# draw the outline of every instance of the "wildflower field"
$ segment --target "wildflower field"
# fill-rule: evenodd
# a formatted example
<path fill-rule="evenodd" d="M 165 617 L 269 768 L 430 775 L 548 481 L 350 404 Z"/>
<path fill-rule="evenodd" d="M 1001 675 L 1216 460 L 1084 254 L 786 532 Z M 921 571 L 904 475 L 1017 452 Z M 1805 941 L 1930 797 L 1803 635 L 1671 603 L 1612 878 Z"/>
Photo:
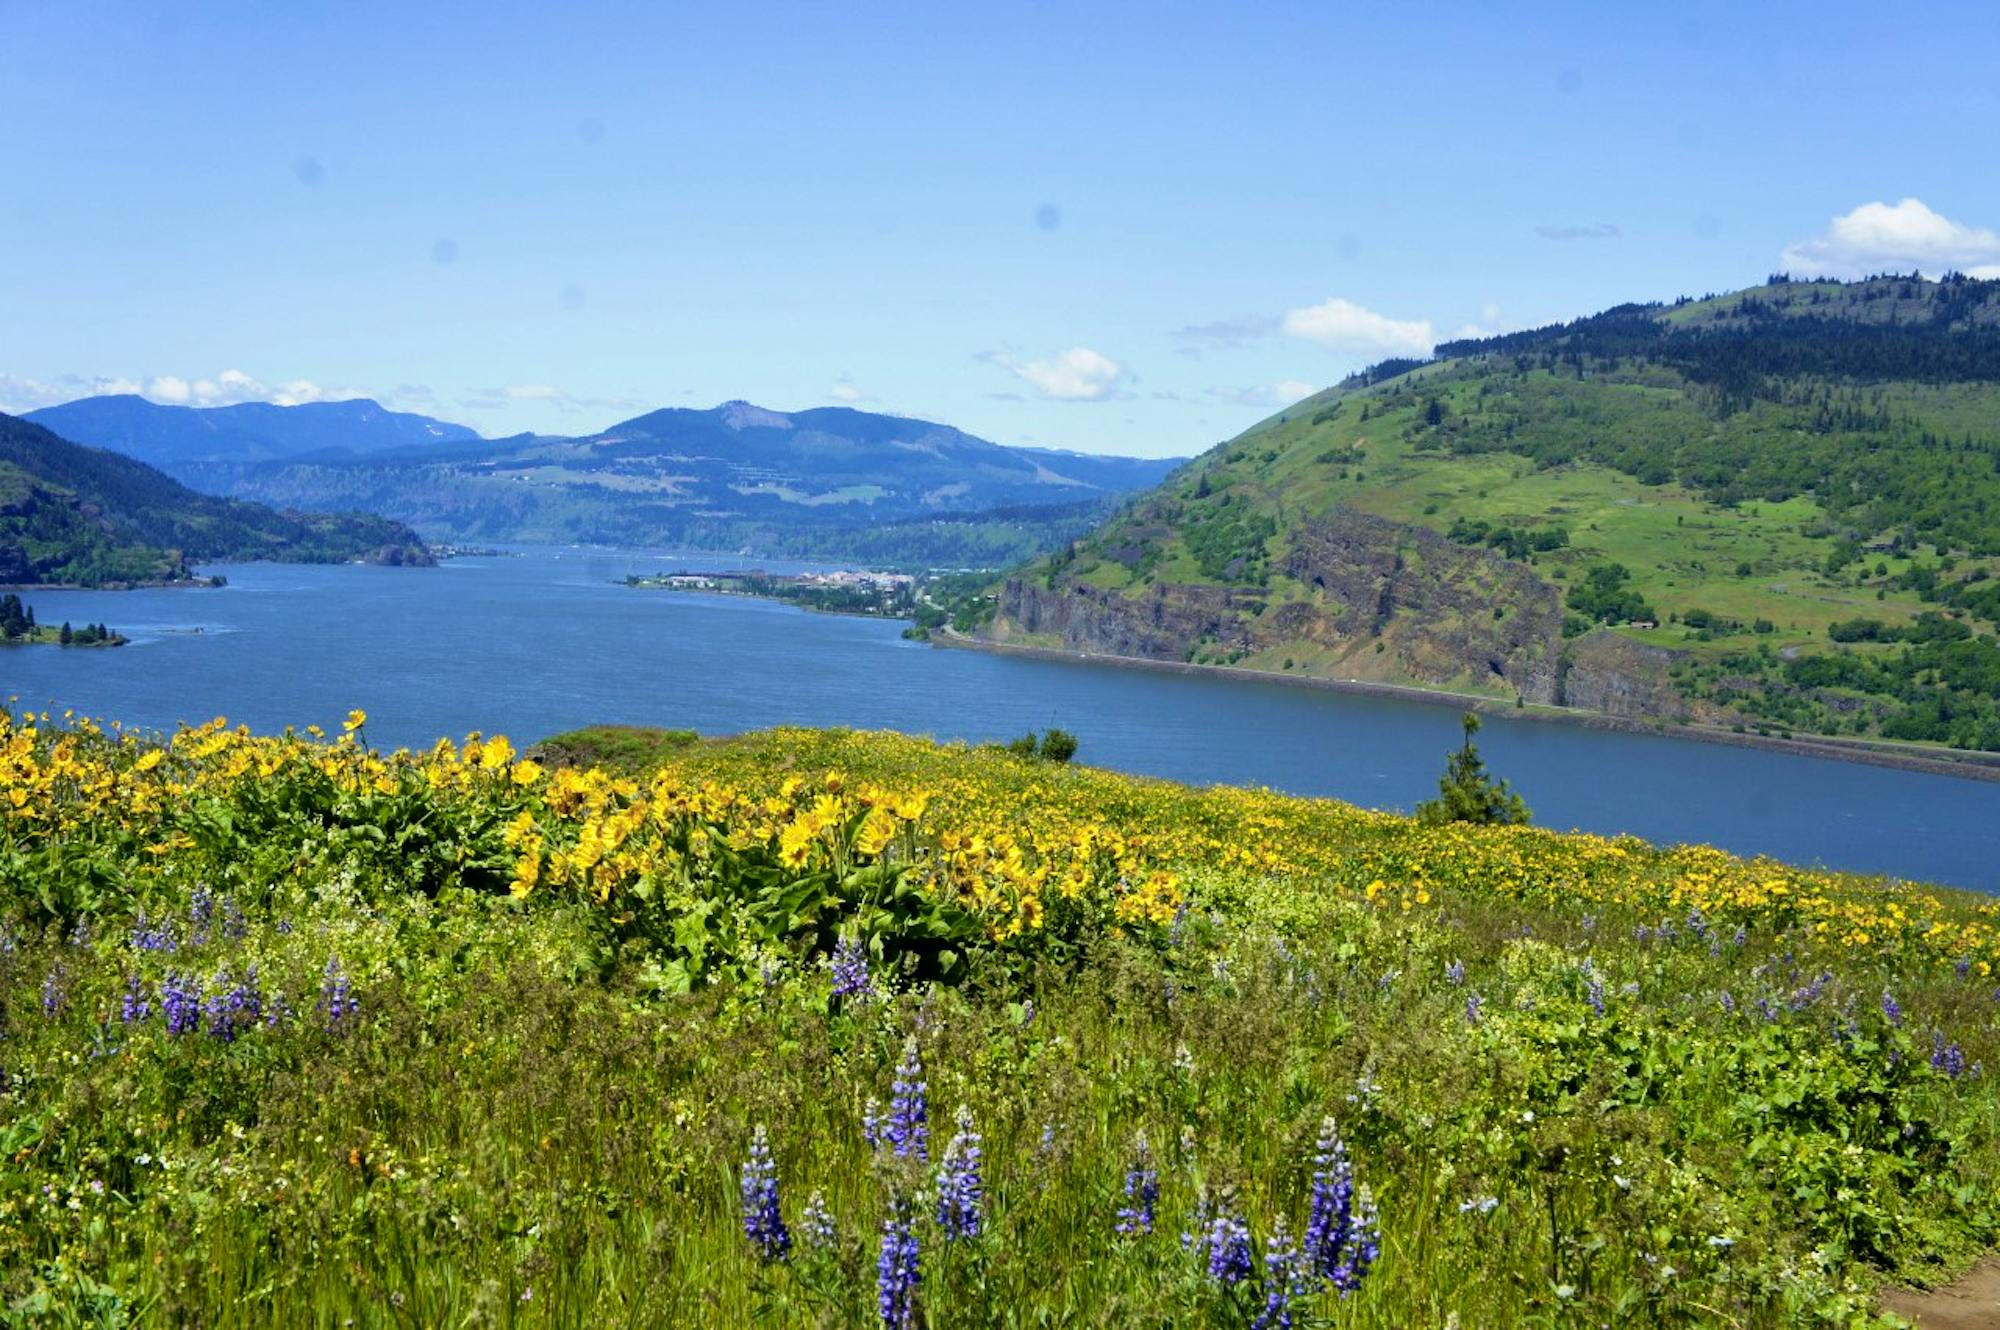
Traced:
<path fill-rule="evenodd" d="M 376 753 L 357 712 L 342 735 L 254 736 L 218 723 L 156 737 L 69 718 L 0 713 L 0 1323 L 27 1325 L 1517 1326 L 1871 1324 L 1881 1285 L 1946 1279 L 2000 1239 L 2000 906 L 1977 895 L 1524 827 L 1431 826 L 1330 802 L 1147 781 L 887 734 L 793 731 L 652 746 L 577 735 L 524 756 L 499 737 Z"/>

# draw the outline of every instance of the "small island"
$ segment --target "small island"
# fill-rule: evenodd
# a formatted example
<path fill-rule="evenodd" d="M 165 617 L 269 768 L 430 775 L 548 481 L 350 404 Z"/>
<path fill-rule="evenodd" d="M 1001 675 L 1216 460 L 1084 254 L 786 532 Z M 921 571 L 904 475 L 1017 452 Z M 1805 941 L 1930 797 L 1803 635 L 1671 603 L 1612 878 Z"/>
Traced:
<path fill-rule="evenodd" d="M 86 647 L 122 646 L 129 642 L 127 638 L 102 624 L 88 624 L 76 629 L 67 621 L 56 627 L 38 624 L 32 607 L 25 604 L 18 594 L 9 593 L 0 597 L 0 642 L 7 644 L 41 644 Z"/>
<path fill-rule="evenodd" d="M 907 573 L 844 570 L 824 573 L 774 574 L 761 570 L 681 571 L 626 578 L 629 587 L 755 596 L 780 600 L 818 611 L 904 619 L 915 616 L 918 606 L 918 579 Z"/>

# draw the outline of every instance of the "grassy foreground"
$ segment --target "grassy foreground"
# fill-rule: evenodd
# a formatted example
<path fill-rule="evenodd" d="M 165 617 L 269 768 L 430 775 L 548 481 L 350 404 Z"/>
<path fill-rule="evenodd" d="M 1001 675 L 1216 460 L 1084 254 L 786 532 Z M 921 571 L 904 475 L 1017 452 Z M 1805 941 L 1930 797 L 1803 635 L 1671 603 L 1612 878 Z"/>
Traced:
<path fill-rule="evenodd" d="M 26 1325 L 1329 1325 L 1868 1324 L 1879 1284 L 1947 1276 L 1997 1238 L 2000 913 L 1990 898 L 1531 829 L 1432 828 L 1334 803 L 1137 780 L 877 733 L 777 731 L 719 744 L 580 737 L 546 751 L 626 760 L 628 768 L 540 764 L 480 735 L 418 755 L 371 752 L 358 713 L 347 735 L 260 738 L 212 724 L 159 741 L 31 715 L 0 719 L 0 1320 Z"/>

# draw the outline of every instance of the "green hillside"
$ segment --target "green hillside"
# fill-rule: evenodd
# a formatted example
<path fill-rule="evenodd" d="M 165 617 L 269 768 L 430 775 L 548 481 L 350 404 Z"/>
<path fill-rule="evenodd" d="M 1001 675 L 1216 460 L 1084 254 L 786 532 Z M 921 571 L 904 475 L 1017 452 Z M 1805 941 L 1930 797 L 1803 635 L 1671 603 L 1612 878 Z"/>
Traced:
<path fill-rule="evenodd" d="M 369 515 L 281 512 L 260 504 L 198 494 L 142 462 L 114 453 L 71 443 L 28 421 L 0 414 L 0 584 L 62 584 L 108 586 L 189 579 L 191 562 L 252 560 L 429 564 L 433 560 L 420 539 L 404 524 Z"/>
<path fill-rule="evenodd" d="M 1433 362 L 1390 362 L 1309 399 L 1199 458 L 1104 528 L 1007 584 L 992 634 L 1010 640 L 1343 678 L 1406 682 L 1628 715 L 2000 749 L 2000 416 L 2000 282 L 1882 278 L 1853 284 L 1785 282 L 1675 306 L 1627 306 L 1563 326 L 1440 347 Z"/>

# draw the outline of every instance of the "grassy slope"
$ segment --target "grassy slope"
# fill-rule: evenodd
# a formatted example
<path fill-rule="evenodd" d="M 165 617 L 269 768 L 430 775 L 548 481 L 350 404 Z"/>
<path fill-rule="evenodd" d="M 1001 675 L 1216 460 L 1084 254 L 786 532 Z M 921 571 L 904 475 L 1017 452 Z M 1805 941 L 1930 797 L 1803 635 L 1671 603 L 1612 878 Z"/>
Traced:
<path fill-rule="evenodd" d="M 1446 532 L 1461 518 L 1526 529 L 1561 525 L 1571 532 L 1571 548 L 1529 557 L 1539 575 L 1565 585 L 1594 563 L 1619 562 L 1633 573 L 1632 587 L 1660 613 L 1661 627 L 1616 629 L 1638 641 L 1683 651 L 1696 665 L 1761 645 L 1786 655 L 1828 650 L 1827 625 L 1863 616 L 1903 625 L 1931 606 L 1895 583 L 1912 559 L 1874 551 L 1836 577 L 1823 571 L 1842 529 L 1810 495 L 1721 506 L 1675 483 L 1649 484 L 1612 467 L 1585 462 L 1546 467 L 1516 452 L 1463 455 L 1421 445 L 1439 438 L 1425 423 L 1429 403 L 1441 402 L 1453 429 L 1493 429 L 1526 419 L 1545 438 L 1615 438 L 1662 452 L 1684 439 L 1761 437 L 1798 427 L 1798 411 L 1764 403 L 1722 421 L 1715 419 L 1694 387 L 1666 370 L 1615 371 L 1583 379 L 1535 368 L 1522 372 L 1497 359 L 1434 364 L 1370 388 L 1328 389 L 1199 458 L 1158 492 L 1176 512 L 1148 499 L 1082 545 L 1060 577 L 1135 594 L 1154 582 L 1200 584 L 1233 581 L 1197 559 L 1188 532 L 1225 503 L 1275 518 L 1279 532 L 1264 544 L 1269 563 L 1282 557 L 1285 523 L 1343 505 Z M 2000 386 L 1897 384 L 1882 389 L 1885 406 L 1943 434 L 1985 430 L 2000 416 Z M 1364 653 L 1329 656 L 1301 645 L 1276 647 L 1232 664 L 1404 682 Z M 1665 316 L 1678 323 L 1722 320 L 1738 295 L 1673 309 Z M 1738 629 L 1706 636 L 1668 622 L 1698 609 L 1736 621 Z M 1309 592 L 1274 571 L 1266 615 Z M 2000 570 L 2000 559 L 1960 558 L 1959 573 Z M 1759 618 L 1775 626 L 1770 634 L 1751 631 Z M 1139 562 L 1129 556 L 1135 543 L 1147 551 Z M 1047 575 L 1046 559 L 1027 574 Z M 1863 644 L 1861 654 L 1892 649 Z"/>
<path fill-rule="evenodd" d="M 1311 1312 L 1342 1326 L 1860 1324 L 1882 1280 L 1938 1277 L 1995 1239 L 1996 1083 L 1931 1068 L 1933 1029 L 1992 1066 L 2000 1056 L 1990 969 L 1962 976 L 1896 908 L 1991 923 L 1975 899 L 1538 832 L 1429 832 L 1334 804 L 1135 780 L 881 736 L 781 731 L 719 745 L 660 744 L 678 775 L 772 795 L 796 775 L 812 802 L 826 775 L 934 792 L 932 833 L 992 833 L 963 810 L 1037 803 L 1130 834 L 1180 827 L 1197 906 L 1170 938 L 1099 936 L 1013 964 L 996 951 L 964 986 L 831 1004 L 822 961 L 773 948 L 747 983 L 674 997 L 647 989 L 644 952 L 605 953 L 604 925 L 625 898 L 412 890 L 402 854 L 365 836 L 370 800 L 322 803 L 320 754 L 271 751 L 272 769 L 208 788 L 198 809 L 149 801 L 136 747 L 117 754 L 127 799 L 59 836 L 0 817 L 9 853 L 0 997 L 9 1020 L 0 1134 L 0 1286 L 22 1324 L 788 1325 L 871 1324 L 884 1189 L 928 1174 L 871 1157 L 858 1127 L 868 1098 L 886 1101 L 911 1037 L 928 1081 L 934 1163 L 962 1105 L 985 1138 L 986 1235 L 948 1246 L 918 1206 L 928 1323 L 1244 1325 L 1263 1303 L 1253 1284 L 1219 1290 L 1180 1245 L 1204 1190 L 1241 1208 L 1262 1258 L 1279 1217 L 1303 1229 L 1315 1137 L 1331 1113 L 1381 1211 L 1382 1257 L 1353 1297 L 1316 1292 Z M 253 965 L 294 1014 L 229 1040 L 118 1017 L 131 976 L 191 975 L 213 987 Z M 35 888 L 115 847 L 114 824 L 165 816 L 204 837 L 121 863 L 85 928 L 41 915 Z M 770 1127 L 794 1259 L 760 1266 L 742 1235 L 736 1174 L 756 1123 Z M 1154 1233 L 1121 1237 L 1114 1228 L 1138 1131 L 1150 1140 L 1160 1189 Z M 1835 905 L 1884 921 L 1860 944 L 1817 932 L 1812 920 Z M 823 1190 L 837 1233 L 830 1249 L 808 1246 L 799 1217 L 811 1190 Z M 351 977 L 359 1009 L 328 1021 L 327 959 Z M 233 759 L 208 732 L 179 746 L 179 761 L 220 770 Z M 409 816 L 454 806 L 457 778 L 425 781 Z M 36 768 L 21 783 L 73 804 L 79 784 Z M 626 733 L 606 750 L 643 773 L 647 735 Z M 474 802 L 527 797 L 499 770 Z"/>

